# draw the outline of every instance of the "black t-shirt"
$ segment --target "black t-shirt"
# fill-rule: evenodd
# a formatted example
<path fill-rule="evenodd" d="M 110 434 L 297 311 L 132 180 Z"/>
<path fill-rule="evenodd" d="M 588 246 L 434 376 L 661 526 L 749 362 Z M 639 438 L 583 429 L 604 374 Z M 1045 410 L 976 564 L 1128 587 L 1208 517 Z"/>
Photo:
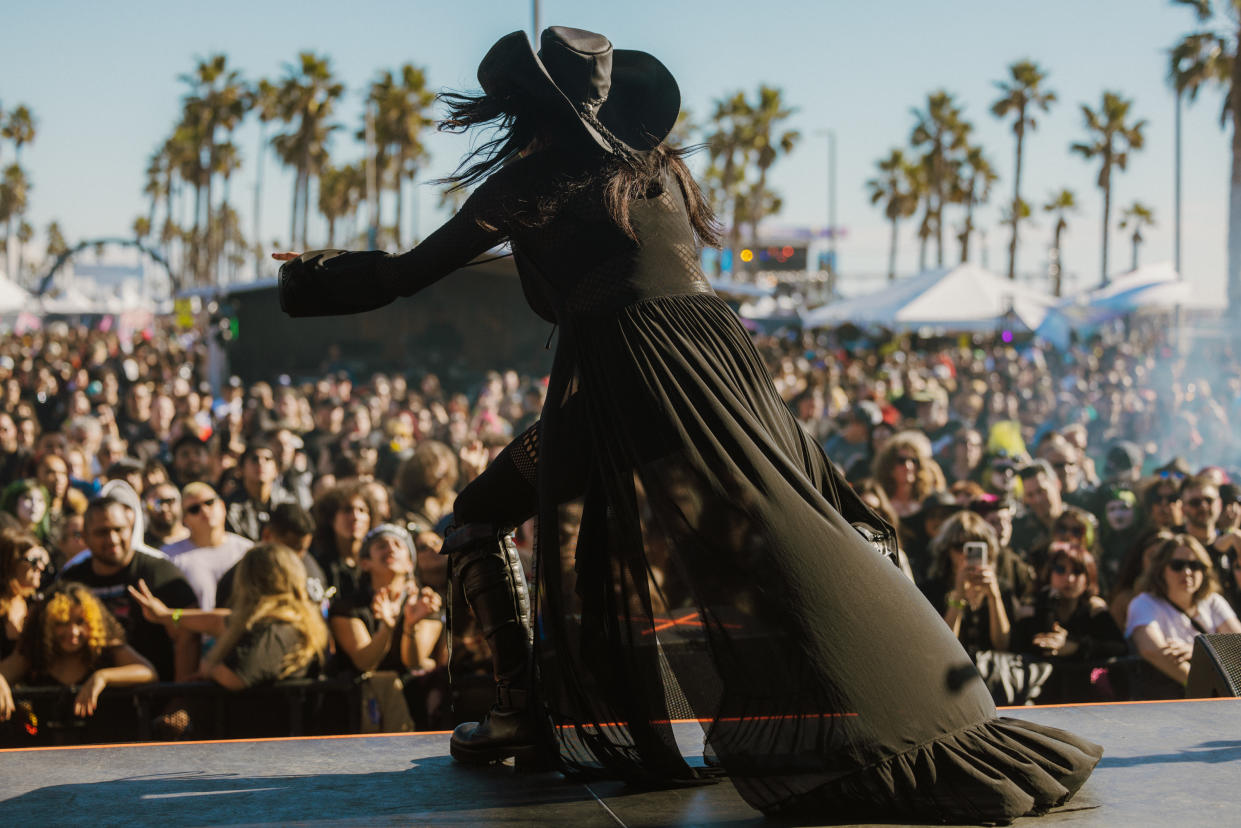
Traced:
<path fill-rule="evenodd" d="M 311 555 L 307 554 L 300 557 L 308 576 L 306 584 L 308 596 L 314 603 L 322 603 L 326 596 L 327 579 L 316 560 Z M 216 607 L 228 607 L 238 566 L 236 564 L 222 575 L 216 587 Z"/>
<path fill-rule="evenodd" d="M 246 687 L 280 680 L 285 654 L 303 645 L 303 635 L 292 623 L 273 619 L 267 619 L 259 622 L 244 634 L 233 649 L 224 659 L 224 664 L 235 672 Z M 307 676 L 315 662 L 313 661 L 283 678 L 298 678 Z"/>
<path fill-rule="evenodd" d="M 377 635 L 380 623 L 372 611 L 371 604 L 375 594 L 368 575 L 363 575 L 356 589 L 350 593 L 346 593 L 333 602 L 329 611 L 329 619 L 339 617 L 360 619 L 373 639 Z M 404 601 L 392 635 L 390 646 L 376 670 L 389 670 L 404 672 L 406 668 L 401 660 L 400 647 L 404 609 Z M 353 670 L 353 665 L 347 654 L 337 649 L 338 670 L 346 672 Z"/>
<path fill-rule="evenodd" d="M 143 617 L 141 608 L 128 594 L 127 587 L 143 579 L 154 595 L 171 608 L 198 608 L 197 599 L 191 587 L 177 567 L 168 560 L 136 551 L 127 567 L 116 574 L 101 576 L 93 571 L 90 556 L 79 564 L 63 571 L 57 580 L 64 582 L 71 581 L 82 583 L 105 604 L 124 629 L 129 644 L 153 664 L 161 681 L 174 681 L 174 659 L 172 642 L 162 625 L 149 622 Z"/>

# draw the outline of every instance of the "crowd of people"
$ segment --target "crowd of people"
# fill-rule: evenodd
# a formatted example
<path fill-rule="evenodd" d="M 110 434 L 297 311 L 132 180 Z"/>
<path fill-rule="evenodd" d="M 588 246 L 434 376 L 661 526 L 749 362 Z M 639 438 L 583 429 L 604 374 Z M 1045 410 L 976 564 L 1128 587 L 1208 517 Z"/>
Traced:
<path fill-rule="evenodd" d="M 36 738 L 41 713 L 22 689 L 51 685 L 73 694 L 67 717 L 100 717 L 104 689 L 161 682 L 213 682 L 223 694 L 294 678 L 321 677 L 354 681 L 361 709 L 324 711 L 324 728 L 374 730 L 441 729 L 485 713 L 493 692 L 486 641 L 451 587 L 440 534 L 457 492 L 540 415 L 546 380 L 506 371 L 483 372 L 454 388 L 412 367 L 386 373 L 326 368 L 315 377 L 206 386 L 206 347 L 196 335 L 161 326 L 126 341 L 114 332 L 51 323 L 39 331 L 0 338 L 0 712 L 8 743 Z M 1075 702 L 1183 696 L 1195 634 L 1241 631 L 1241 428 L 1241 369 L 1213 342 L 1175 348 L 1159 327 L 1120 329 L 1063 352 L 991 335 L 961 339 L 875 338 L 846 329 L 755 336 L 782 397 L 866 502 L 898 529 L 901 565 L 956 634 L 1000 703 Z M 210 708 L 173 694 L 152 725 L 157 735 L 174 739 L 206 731 Z M 533 526 L 516 531 L 515 542 L 529 561 Z"/>

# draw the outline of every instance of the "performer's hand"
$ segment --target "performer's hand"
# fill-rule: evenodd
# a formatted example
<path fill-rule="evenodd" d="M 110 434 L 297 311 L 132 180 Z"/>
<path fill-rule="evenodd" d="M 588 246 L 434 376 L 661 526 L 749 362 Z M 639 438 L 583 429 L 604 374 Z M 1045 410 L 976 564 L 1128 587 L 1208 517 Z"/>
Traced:
<path fill-rule="evenodd" d="M 285 252 L 274 252 L 271 254 L 272 258 L 278 261 L 289 261 L 295 259 L 301 255 L 299 252 Z"/>

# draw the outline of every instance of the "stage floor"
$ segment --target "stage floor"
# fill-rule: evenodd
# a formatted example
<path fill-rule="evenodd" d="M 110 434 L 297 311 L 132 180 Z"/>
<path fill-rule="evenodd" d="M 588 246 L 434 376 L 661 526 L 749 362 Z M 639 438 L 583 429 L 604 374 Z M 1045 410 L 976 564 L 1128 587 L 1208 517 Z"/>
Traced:
<path fill-rule="evenodd" d="M 555 773 L 519 774 L 508 768 L 470 769 L 454 764 L 448 755 L 448 734 L 410 734 L 235 742 L 158 744 L 0 751 L 0 814 L 7 825 L 334 825 L 609 826 L 775 825 L 747 806 L 728 782 L 696 788 L 636 792 L 616 783 L 569 783 Z M 1106 754 L 1089 782 L 1068 805 L 1041 819 L 1020 819 L 1017 825 L 1241 825 L 1241 699 L 1019 709 L 1005 713 L 1067 729 L 1105 745 Z"/>

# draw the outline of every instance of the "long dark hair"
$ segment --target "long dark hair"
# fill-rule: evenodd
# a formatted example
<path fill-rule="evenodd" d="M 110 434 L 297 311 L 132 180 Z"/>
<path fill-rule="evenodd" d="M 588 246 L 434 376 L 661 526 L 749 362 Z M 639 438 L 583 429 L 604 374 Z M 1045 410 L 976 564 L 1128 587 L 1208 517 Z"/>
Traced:
<path fill-rule="evenodd" d="M 590 163 L 583 164 L 581 173 L 564 178 L 562 186 L 548 196 L 526 205 L 511 217 L 521 226 L 534 227 L 545 223 L 574 198 L 599 192 L 609 216 L 626 236 L 637 242 L 629 214 L 631 201 L 658 193 L 666 174 L 674 177 L 681 191 L 695 235 L 703 246 L 720 247 L 721 230 L 716 215 L 682 159 L 701 147 L 674 148 L 662 143 L 646 153 L 607 154 L 600 149 L 596 156 L 586 156 Z M 487 125 L 492 136 L 469 151 L 453 174 L 433 183 L 450 185 L 449 192 L 476 184 L 498 168 L 514 160 L 536 140 L 548 138 L 541 125 L 550 121 L 512 96 L 501 98 L 481 93 L 477 95 L 445 91 L 437 97 L 447 107 L 448 115 L 437 124 L 440 131 L 462 133 L 473 127 Z"/>

